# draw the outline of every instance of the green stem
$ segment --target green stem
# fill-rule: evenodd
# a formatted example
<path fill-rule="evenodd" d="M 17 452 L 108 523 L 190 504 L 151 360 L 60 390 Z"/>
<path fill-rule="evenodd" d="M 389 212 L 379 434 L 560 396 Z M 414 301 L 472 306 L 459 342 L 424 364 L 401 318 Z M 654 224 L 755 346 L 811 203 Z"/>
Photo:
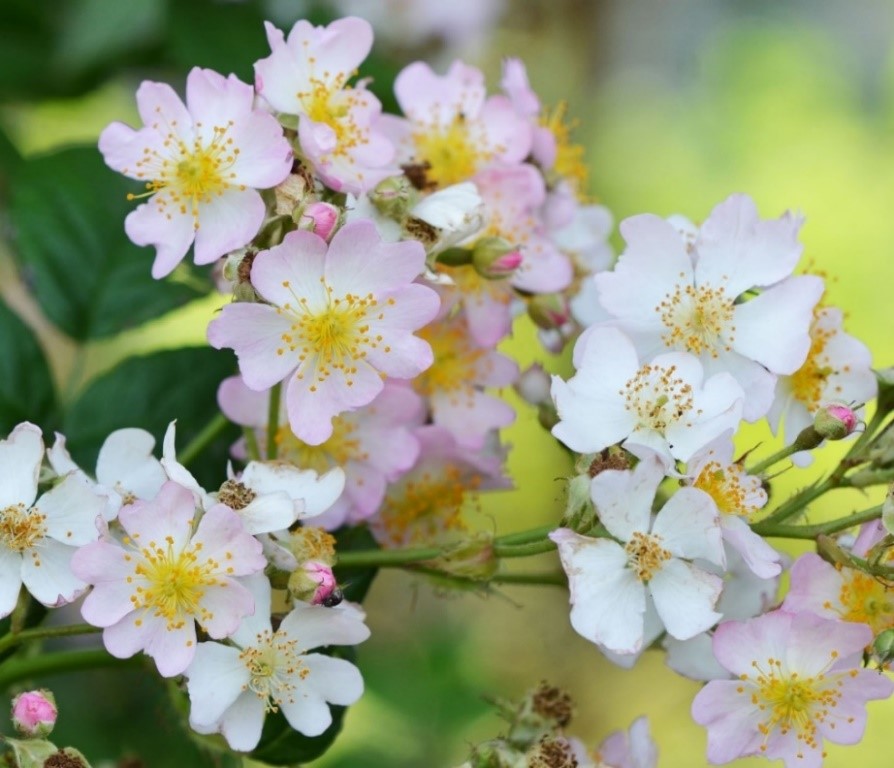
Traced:
<path fill-rule="evenodd" d="M 876 432 L 886 419 L 889 414 L 877 409 L 864 431 L 856 439 L 848 451 L 836 472 L 840 471 L 842 474 L 848 468 L 847 464 L 848 460 L 852 460 L 858 457 L 864 448 L 872 439 Z"/>
<path fill-rule="evenodd" d="M 813 426 L 809 426 L 800 432 L 793 443 L 783 448 L 757 464 L 747 469 L 747 473 L 753 475 L 759 475 L 773 465 L 797 452 L 807 450 L 811 450 L 819 445 L 823 439 Z"/>
<path fill-rule="evenodd" d="M 103 667 L 134 667 L 143 664 L 143 659 L 139 656 L 123 659 L 113 657 L 103 649 L 91 649 L 38 655 L 25 658 L 17 658 L 9 660 L 0 666 L 0 690 L 6 690 L 12 685 L 21 681 L 56 674 Z"/>
<path fill-rule="evenodd" d="M 756 525 L 772 524 L 784 521 L 803 509 L 811 502 L 833 488 L 847 486 L 846 478 L 835 478 L 831 476 L 822 481 L 803 489 L 788 499 L 766 518 L 754 524 L 752 528 Z"/>
<path fill-rule="evenodd" d="M 247 456 L 250 461 L 260 461 L 260 452 L 257 437 L 254 430 L 249 427 L 243 427 L 243 433 L 246 444 L 246 450 Z"/>
<path fill-rule="evenodd" d="M 178 461 L 184 466 L 188 466 L 212 443 L 223 433 L 230 424 L 229 420 L 221 413 L 217 413 L 205 426 L 178 454 Z"/>
<path fill-rule="evenodd" d="M 555 543 L 549 539 L 541 539 L 524 544 L 504 545 L 506 544 L 495 545 L 493 549 L 495 556 L 499 558 L 510 558 L 531 556 L 551 551 L 556 548 Z"/>
<path fill-rule="evenodd" d="M 436 559 L 444 554 L 444 548 L 419 548 L 417 549 L 370 550 L 350 551 L 339 553 L 336 565 L 339 568 L 349 569 L 375 567 L 401 567 L 405 565 Z"/>
<path fill-rule="evenodd" d="M 278 383 L 271 388 L 268 410 L 268 417 L 266 443 L 266 460 L 271 461 L 277 458 L 278 447 L 276 439 L 279 426 L 279 416 L 282 384 Z"/>
<path fill-rule="evenodd" d="M 544 539 L 547 535 L 558 527 L 557 523 L 529 530 L 497 537 L 493 540 L 495 545 L 509 545 L 526 544 Z"/>
<path fill-rule="evenodd" d="M 8 634 L 0 638 L 0 653 L 22 643 L 37 639 L 44 639 L 91 634 L 100 632 L 101 628 L 86 624 L 79 624 L 59 627 L 41 627 Z"/>
<path fill-rule="evenodd" d="M 753 531 L 762 536 L 769 537 L 799 539 L 814 539 L 818 536 L 824 534 L 829 535 L 881 517 L 882 504 L 845 517 L 819 524 L 800 526 L 769 524 L 765 521 L 752 526 Z"/>

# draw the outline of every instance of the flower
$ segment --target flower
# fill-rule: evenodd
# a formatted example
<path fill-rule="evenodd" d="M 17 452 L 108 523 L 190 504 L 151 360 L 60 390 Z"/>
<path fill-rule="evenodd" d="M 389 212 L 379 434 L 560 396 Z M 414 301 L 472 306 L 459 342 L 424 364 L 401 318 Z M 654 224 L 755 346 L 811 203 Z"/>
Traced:
<path fill-rule="evenodd" d="M 13 724 L 17 731 L 27 737 L 44 738 L 50 734 L 55 724 L 58 712 L 53 694 L 47 690 L 35 690 L 21 693 L 14 697 L 12 704 L 12 716 Z"/>
<path fill-rule="evenodd" d="M 626 731 L 615 731 L 605 738 L 593 756 L 587 753 L 585 746 L 576 739 L 569 740 L 579 768 L 653 768 L 657 765 L 658 753 L 657 746 L 651 736 L 647 717 L 643 716 L 636 719 Z"/>
<path fill-rule="evenodd" d="M 714 208 L 693 243 L 671 223 L 651 214 L 628 218 L 619 226 L 628 246 L 612 270 L 594 276 L 601 305 L 612 318 L 609 322 L 630 334 L 642 359 L 648 360 L 663 350 L 685 351 L 697 356 L 708 374 L 724 371 L 733 375 L 747 394 L 742 415 L 751 422 L 766 414 L 772 403 L 777 374 L 793 374 L 803 363 L 811 346 L 808 333 L 812 312 L 823 291 L 822 279 L 814 276 L 790 276 L 802 250 L 796 235 L 803 220 L 788 213 L 774 221 L 760 221 L 752 199 L 736 194 Z M 744 293 L 763 288 L 758 295 L 743 301 Z"/>
<path fill-rule="evenodd" d="M 639 364 L 633 342 L 616 328 L 594 326 L 581 336 L 574 348 L 575 375 L 566 383 L 557 376 L 553 377 L 552 394 L 561 419 L 551 432 L 567 446 L 577 452 L 595 452 L 622 441 L 626 447 L 644 446 L 658 453 L 669 468 L 675 458 L 686 462 L 701 448 L 724 432 L 738 428 L 744 392 L 729 373 L 718 373 L 703 381 L 703 369 L 698 359 L 689 353 L 666 353 L 643 365 Z"/>
<path fill-rule="evenodd" d="M 345 706 L 353 703 L 362 695 L 363 685 L 359 670 L 346 660 L 308 651 L 325 646 L 358 644 L 369 636 L 362 610 L 346 602 L 332 608 L 299 604 L 284 618 L 274 633 L 270 620 L 271 595 L 269 582 L 262 577 L 247 579 L 256 602 L 256 613 L 244 620 L 231 639 L 235 646 L 211 642 L 200 643 L 193 662 L 186 671 L 188 691 L 191 703 L 190 725 L 200 733 L 222 733 L 233 750 L 251 751 L 259 742 L 266 713 L 280 709 L 291 726 L 306 736 L 320 736 L 332 722 L 329 703 Z"/>
<path fill-rule="evenodd" d="M 15 607 L 22 584 L 42 604 L 54 607 L 70 602 L 87 589 L 87 583 L 72 571 L 70 563 L 77 548 L 96 540 L 99 534 L 95 521 L 107 511 L 108 499 L 79 471 L 67 473 L 52 489 L 37 498 L 38 478 L 44 453 L 44 447 L 40 428 L 26 421 L 17 426 L 6 440 L 0 441 L 0 618 L 9 615 Z"/>
<path fill-rule="evenodd" d="M 572 627 L 583 637 L 618 654 L 636 654 L 642 647 L 650 614 L 656 613 L 670 634 L 679 639 L 687 639 L 711 627 L 721 616 L 712 609 L 721 592 L 723 580 L 691 564 L 698 557 L 721 566 L 725 563 L 718 518 L 714 504 L 706 494 L 690 487 L 678 490 L 651 521 L 651 505 L 664 474 L 660 458 L 653 456 L 643 459 L 633 471 L 606 470 L 591 480 L 591 495 L 601 522 L 613 538 L 589 538 L 564 527 L 552 532 L 549 537 L 557 544 L 562 565 L 569 579 Z"/>
<path fill-rule="evenodd" d="M 332 417 L 368 404 L 381 392 L 385 375 L 405 379 L 415 377 L 432 363 L 431 347 L 411 333 L 430 321 L 438 312 L 439 298 L 431 288 L 411 283 L 424 269 L 424 252 L 418 242 L 383 243 L 371 221 L 353 221 L 339 230 L 328 245 L 314 233 L 297 231 L 288 234 L 280 245 L 256 255 L 251 268 L 251 281 L 257 291 L 270 304 L 236 303 L 228 305 L 208 326 L 208 339 L 215 348 L 230 347 L 236 351 L 243 380 L 252 390 L 261 391 L 287 379 L 286 402 L 292 432 L 310 445 L 320 445 L 333 434 Z"/>
<path fill-rule="evenodd" d="M 210 264 L 225 254 L 247 244 L 259 230 L 265 215 L 265 205 L 257 190 L 275 186 L 286 178 L 292 166 L 292 152 L 277 121 L 269 114 L 254 107 L 254 89 L 231 74 L 228 79 L 209 69 L 193 68 L 187 78 L 186 106 L 167 84 L 144 81 L 135 96 L 144 127 L 137 131 L 117 121 L 108 126 L 99 137 L 99 148 L 108 166 L 125 175 L 145 182 L 146 192 L 133 198 L 150 197 L 126 218 L 125 231 L 136 245 L 154 245 L 157 251 L 151 274 L 160 279 L 172 271 L 195 241 L 195 263 Z"/>
<path fill-rule="evenodd" d="M 271 55 L 255 64 L 257 92 L 278 112 L 298 116 L 298 137 L 303 155 L 326 184 L 334 190 L 358 194 L 370 189 L 383 179 L 400 171 L 391 165 L 395 148 L 376 127 L 382 107 L 377 98 L 361 84 L 348 88 L 347 82 L 370 51 L 373 40 L 372 28 L 363 18 L 349 17 L 336 20 L 325 27 L 316 27 L 304 20 L 296 22 L 287 38 L 269 22 L 265 24 Z"/>
<path fill-rule="evenodd" d="M 155 660 L 159 673 L 167 678 L 182 673 L 191 662 L 196 650 L 196 621 L 211 638 L 225 638 L 236 629 L 241 619 L 255 610 L 250 592 L 234 578 L 261 571 L 266 565 L 259 542 L 246 532 L 238 514 L 221 503 L 212 507 L 196 522 L 196 500 L 192 491 L 169 480 L 152 501 L 137 501 L 121 510 L 118 519 L 126 534 L 122 543 L 109 537 L 80 548 L 71 563 L 75 574 L 95 587 L 82 604 L 82 615 L 87 622 L 104 629 L 103 641 L 110 655 L 126 659 L 142 649 Z"/>
<path fill-rule="evenodd" d="M 691 707 L 694 720 L 708 729 L 708 759 L 713 763 L 726 763 L 743 756 L 754 755 L 782 759 L 788 768 L 818 768 L 823 762 L 823 739 L 843 744 L 857 743 L 862 737 L 866 722 L 865 701 L 889 697 L 894 689 L 894 682 L 874 671 L 862 668 L 863 649 L 873 640 L 871 630 L 863 625 L 824 619 L 809 613 L 791 614 L 778 610 L 744 622 L 725 622 L 716 629 L 712 647 L 718 662 L 738 679 L 710 681 L 696 696 Z"/>

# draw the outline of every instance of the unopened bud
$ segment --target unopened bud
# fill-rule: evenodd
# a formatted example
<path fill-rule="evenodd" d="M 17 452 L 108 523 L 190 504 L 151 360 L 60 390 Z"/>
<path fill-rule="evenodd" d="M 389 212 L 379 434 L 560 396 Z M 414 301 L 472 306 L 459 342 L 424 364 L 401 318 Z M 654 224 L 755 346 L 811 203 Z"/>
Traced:
<path fill-rule="evenodd" d="M 857 415 L 853 409 L 843 404 L 829 404 L 820 409 L 814 417 L 814 429 L 824 438 L 831 440 L 840 440 L 853 433 L 859 423 Z"/>
<path fill-rule="evenodd" d="M 344 600 L 331 567 L 327 564 L 316 561 L 307 561 L 291 574 L 288 583 L 288 591 L 294 598 L 303 602 L 330 607 L 337 605 Z"/>
<path fill-rule="evenodd" d="M 559 328 L 567 323 L 571 318 L 570 308 L 565 297 L 559 293 L 534 295 L 528 302 L 528 313 L 535 324 L 542 329 L 548 330 Z"/>
<path fill-rule="evenodd" d="M 805 428 L 799 433 L 794 442 L 793 446 L 797 451 L 810 450 L 820 445 L 824 438 L 813 425 Z"/>
<path fill-rule="evenodd" d="M 329 203 L 321 202 L 315 202 L 306 206 L 302 211 L 298 220 L 298 228 L 313 232 L 328 242 L 336 230 L 340 213 L 339 209 Z"/>
<path fill-rule="evenodd" d="M 22 693 L 14 698 L 12 704 L 12 717 L 13 725 L 20 734 L 27 737 L 43 738 L 50 734 L 55 724 L 58 715 L 54 696 L 50 691 L 42 689 Z"/>
<path fill-rule="evenodd" d="M 876 637 L 872 647 L 874 656 L 878 659 L 880 666 L 884 667 L 890 664 L 894 659 L 894 629 L 887 629 L 882 632 Z"/>
<path fill-rule="evenodd" d="M 551 402 L 550 392 L 551 388 L 551 377 L 539 363 L 534 363 L 521 373 L 513 386 L 515 390 L 521 398 L 531 405 L 539 405 L 545 402 Z"/>
<path fill-rule="evenodd" d="M 407 214 L 415 194 L 411 184 L 404 175 L 389 177 L 380 182 L 369 194 L 369 199 L 380 213 L 398 221 L 402 220 Z"/>
<path fill-rule="evenodd" d="M 511 276 L 522 263 L 523 259 L 520 251 L 502 237 L 484 237 L 475 244 L 473 255 L 473 265 L 478 274 L 487 279 L 501 279 Z"/>
<path fill-rule="evenodd" d="M 486 582 L 494 576 L 498 569 L 499 563 L 493 551 L 493 537 L 483 532 L 473 537 L 462 541 L 446 549 L 443 555 L 434 560 L 430 561 L 431 566 L 439 571 L 470 580 Z"/>

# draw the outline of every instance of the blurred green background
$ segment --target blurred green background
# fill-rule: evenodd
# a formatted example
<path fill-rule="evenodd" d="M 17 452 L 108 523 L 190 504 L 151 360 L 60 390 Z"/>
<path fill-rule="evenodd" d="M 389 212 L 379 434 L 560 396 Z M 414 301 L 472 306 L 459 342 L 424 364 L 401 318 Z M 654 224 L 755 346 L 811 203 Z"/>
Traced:
<path fill-rule="evenodd" d="M 848 331 L 870 344 L 878 367 L 894 363 L 889 304 L 894 267 L 894 56 L 894 5 L 889 2 L 690 0 L 662 3 L 646 0 L 509 0 L 494 7 L 495 25 L 444 43 L 391 41 L 383 29 L 369 69 L 384 100 L 388 79 L 412 58 L 427 54 L 442 67 L 456 55 L 482 66 L 496 89 L 502 57 L 521 56 L 545 106 L 566 100 L 591 166 L 590 192 L 620 219 L 637 212 L 680 213 L 701 221 L 715 204 L 736 190 L 751 193 L 766 218 L 794 208 L 806 214 L 804 264 L 829 275 L 828 301 L 846 308 Z M 579 705 L 572 732 L 595 745 L 611 730 L 627 727 L 637 715 L 648 714 L 664 768 L 704 766 L 705 735 L 687 715 L 698 685 L 674 676 L 657 653 L 646 654 L 633 671 L 618 670 L 569 628 L 566 592 L 550 587 L 505 587 L 488 594 L 442 594 L 407 573 L 381 572 L 366 604 L 373 636 L 359 651 L 368 692 L 347 714 L 344 733 L 330 753 L 313 765 L 323 768 L 438 768 L 463 762 L 468 745 L 493 736 L 502 728 L 482 696 L 518 696 L 544 678 L 567 689 Z M 165 80 L 180 89 L 189 68 L 197 63 L 251 79 L 251 63 L 266 53 L 260 20 L 268 17 L 284 27 L 307 11 L 319 22 L 335 12 L 333 3 L 217 2 L 210 0 L 3 0 L 0 11 L 0 130 L 27 157 L 75 142 L 91 143 L 113 118 L 135 123 L 134 89 L 142 78 Z M 74 390 L 121 358 L 138 351 L 203 342 L 205 323 L 216 302 L 193 304 L 111 339 L 79 345 L 49 325 L 22 290 L 5 244 L 0 257 L 0 292 L 38 334 L 59 385 Z M 504 533 L 554 521 L 562 509 L 567 458 L 516 400 L 520 419 L 505 437 L 514 447 L 510 462 L 518 490 L 483 499 L 470 513 L 476 526 Z M 89 722 L 99 723 L 103 734 L 93 738 L 74 714 L 86 700 L 80 685 L 66 687 L 59 703 L 77 747 L 110 750 L 122 744 L 141 751 L 152 768 L 189 764 L 177 747 L 176 727 L 162 717 L 153 684 L 146 681 L 144 714 L 117 706 L 114 686 Z M 859 747 L 829 746 L 828 768 L 891 766 L 893 701 L 872 704 L 866 738 Z M 508 350 L 524 364 L 544 358 L 528 325 L 519 322 Z M 874 500 L 842 493 L 812 510 L 812 520 L 869 506 Z M 833 446 L 811 470 L 791 471 L 778 480 L 783 491 L 805 484 L 838 453 Z M 754 429 L 742 437 L 743 448 L 762 440 L 762 452 L 774 445 L 768 433 Z M 374 20 L 386 3 L 353 3 Z M 523 568 L 554 568 L 554 557 L 546 554 Z M 568 373 L 567 360 L 549 358 L 551 370 Z M 452 2 L 457 17 L 470 12 L 462 2 Z M 92 194 L 108 194 L 100 179 Z M 143 251 L 147 272 L 153 255 Z"/>

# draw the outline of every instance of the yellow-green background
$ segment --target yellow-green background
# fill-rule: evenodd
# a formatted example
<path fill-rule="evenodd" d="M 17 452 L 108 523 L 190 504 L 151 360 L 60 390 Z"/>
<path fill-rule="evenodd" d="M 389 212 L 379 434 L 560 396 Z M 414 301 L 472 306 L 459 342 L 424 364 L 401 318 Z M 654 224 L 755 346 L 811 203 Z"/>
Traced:
<path fill-rule="evenodd" d="M 496 86 L 501 56 L 518 55 L 526 61 L 532 82 L 548 106 L 564 98 L 580 121 L 577 138 L 588 150 L 592 194 L 620 218 L 637 212 L 682 213 L 698 221 L 732 191 L 751 193 L 766 218 L 794 208 L 806 214 L 804 263 L 829 275 L 828 301 L 846 308 L 848 330 L 871 346 L 877 367 L 894 363 L 889 305 L 894 275 L 894 61 L 890 49 L 894 18 L 886 3 L 604 2 L 513 2 L 487 44 L 468 58 L 482 65 Z M 691 768 L 704 765 L 705 735 L 687 715 L 698 685 L 673 675 L 658 654 L 647 654 L 633 671 L 618 670 L 569 628 L 566 592 L 554 588 L 506 587 L 487 595 L 435 595 L 430 587 L 401 572 L 381 573 L 366 605 L 373 636 L 361 649 L 359 663 L 367 675 L 368 693 L 349 711 L 342 739 L 317 765 L 344 768 L 369 764 L 429 768 L 460 764 L 467 745 L 498 734 L 502 723 L 479 702 L 482 695 L 517 696 L 543 678 L 567 688 L 579 705 L 572 731 L 592 743 L 644 713 L 649 716 L 664 768 Z M 506 433 L 517 490 L 482 500 L 476 525 L 504 533 L 555 520 L 561 507 L 566 459 L 523 406 L 517 424 Z M 92 141 L 112 118 L 134 122 L 133 81 L 122 78 L 76 101 L 4 105 L 0 118 L 23 152 L 34 153 L 72 141 Z M 202 340 L 211 304 L 206 303 L 87 350 L 87 374 L 99 372 L 127 352 Z M 887 768 L 892 764 L 894 701 L 872 704 L 866 738 L 859 747 L 828 747 L 827 767 Z M 75 347 L 44 324 L 17 288 L 6 257 L 0 275 L 4 295 L 39 329 L 60 381 L 68 378 Z M 528 326 L 517 323 L 515 339 L 504 347 L 524 364 L 543 357 Z M 844 493 L 811 511 L 811 519 L 858 509 L 872 501 Z M 791 471 L 777 481 L 783 490 L 806 483 L 818 469 Z M 763 440 L 761 451 L 772 447 L 766 432 L 751 431 L 742 446 Z M 531 568 L 555 565 L 549 554 L 530 564 Z M 550 358 L 552 370 L 568 372 L 563 361 Z M 759 765 L 761 760 L 741 760 L 736 765 Z"/>

